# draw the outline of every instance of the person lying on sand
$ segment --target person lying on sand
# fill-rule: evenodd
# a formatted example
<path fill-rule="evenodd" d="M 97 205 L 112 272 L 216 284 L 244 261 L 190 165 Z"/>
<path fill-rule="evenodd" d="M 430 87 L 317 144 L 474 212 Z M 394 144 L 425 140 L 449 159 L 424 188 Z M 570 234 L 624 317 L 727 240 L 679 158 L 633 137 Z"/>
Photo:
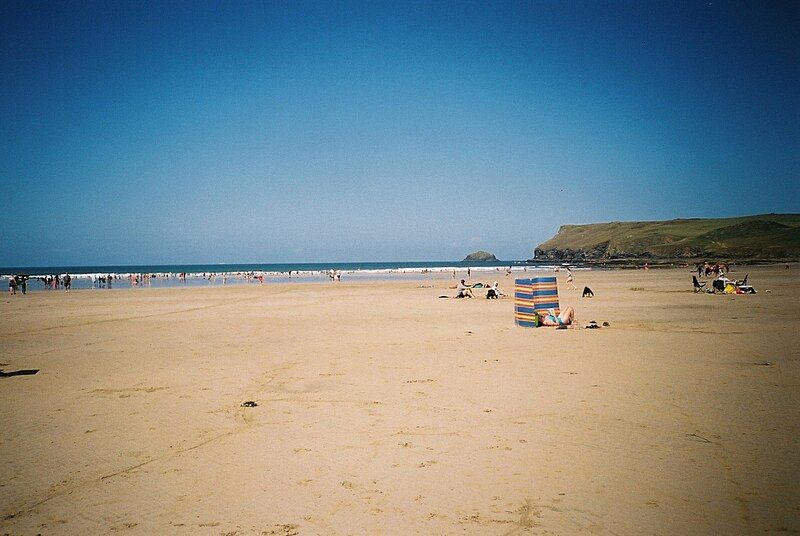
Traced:
<path fill-rule="evenodd" d="M 473 298 L 474 296 L 470 287 L 467 286 L 464 279 L 462 279 L 456 288 L 457 292 L 456 298 L 462 298 L 466 297 Z"/>
<path fill-rule="evenodd" d="M 540 321 L 542 326 L 568 326 L 574 323 L 575 319 L 574 307 L 568 306 L 559 313 L 556 317 L 554 309 L 548 309 L 548 313 L 545 315 L 540 315 Z"/>

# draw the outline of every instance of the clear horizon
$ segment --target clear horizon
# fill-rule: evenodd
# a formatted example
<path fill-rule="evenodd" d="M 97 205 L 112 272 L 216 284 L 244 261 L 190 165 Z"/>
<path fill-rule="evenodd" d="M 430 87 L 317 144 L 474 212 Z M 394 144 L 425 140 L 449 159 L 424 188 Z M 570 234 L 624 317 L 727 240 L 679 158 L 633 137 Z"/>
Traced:
<path fill-rule="evenodd" d="M 473 262 L 478 263 L 484 261 L 466 261 L 462 258 L 454 259 L 391 259 L 369 260 L 347 260 L 341 261 L 319 260 L 258 261 L 247 260 L 243 261 L 187 262 L 176 262 L 166 263 L 162 262 L 140 263 L 90 263 L 70 264 L 66 263 L 45 265 L 30 264 L 26 265 L 20 264 L 14 264 L 0 265 L 0 269 L 37 267 L 38 268 L 57 268 L 68 267 L 77 268 L 100 267 L 142 267 L 165 266 L 196 266 L 237 265 L 323 265 L 328 264 L 332 265 L 345 264 L 389 264 L 393 263 L 402 264 L 422 263 L 426 264 L 439 263 L 456 263 Z M 532 261 L 546 263 L 559 262 L 552 259 L 535 260 L 532 251 L 530 256 L 518 258 L 505 258 L 497 256 L 497 262 L 502 263 L 508 262 L 515 263 Z M 768 216 L 797 215 L 793 213 L 768 213 L 764 214 L 743 215 L 740 217 L 757 216 Z M 481 250 L 473 250 L 460 257 L 465 257 L 470 254 Z M 677 218 L 673 220 L 690 219 L 699 219 L 697 218 Z M 784 261 L 775 261 L 781 263 Z"/>
<path fill-rule="evenodd" d="M 356 265 L 379 264 L 426 264 L 443 263 L 435 267 L 449 267 L 451 262 L 456 264 L 469 263 L 476 267 L 480 267 L 483 261 L 466 261 L 462 259 L 435 259 L 431 260 L 399 260 L 377 261 L 304 261 L 272 262 L 261 261 L 229 262 L 183 263 L 115 264 L 81 264 L 69 265 L 65 264 L 59 265 L 14 265 L 0 266 L 0 270 L 11 268 L 62 268 L 66 267 L 75 268 L 110 267 L 143 267 L 206 266 L 286 265 L 296 266 L 301 265 L 319 266 L 324 265 Z M 524 263 L 533 259 L 499 259 L 491 262 L 502 263 Z M 538 262 L 552 264 L 556 261 L 547 260 Z"/>
<path fill-rule="evenodd" d="M 482 248 L 502 259 L 524 260 L 561 225 L 617 221 L 707 218 L 800 212 L 800 91 L 799 4 L 790 1 L 760 4 L 708 1 L 670 4 L 578 1 L 486 4 L 471 2 L 228 3 L 213 6 L 179 2 L 34 4 L 7 1 L 0 8 L 0 63 L 5 79 L 0 91 L 0 179 L 4 189 L 0 242 L 0 266 L 66 266 L 241 263 L 241 258 L 266 258 L 271 263 L 311 262 L 297 259 L 324 258 L 326 262 L 405 262 L 397 259 L 457 259 Z"/>

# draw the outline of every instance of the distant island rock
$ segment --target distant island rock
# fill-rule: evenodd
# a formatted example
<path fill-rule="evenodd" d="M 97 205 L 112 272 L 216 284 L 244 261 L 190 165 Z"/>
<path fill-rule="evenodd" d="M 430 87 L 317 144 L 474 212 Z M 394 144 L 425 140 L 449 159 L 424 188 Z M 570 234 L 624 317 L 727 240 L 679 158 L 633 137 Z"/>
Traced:
<path fill-rule="evenodd" d="M 620 259 L 771 259 L 775 260 L 796 259 L 800 256 L 800 214 L 768 214 L 733 218 L 715 219 L 679 219 L 664 221 L 615 222 L 581 225 L 562 225 L 555 236 L 535 248 L 534 259 L 542 260 L 602 261 Z"/>
<path fill-rule="evenodd" d="M 472 253 L 471 253 L 465 257 L 464 261 L 498 261 L 494 254 L 484 251 L 477 251 Z"/>

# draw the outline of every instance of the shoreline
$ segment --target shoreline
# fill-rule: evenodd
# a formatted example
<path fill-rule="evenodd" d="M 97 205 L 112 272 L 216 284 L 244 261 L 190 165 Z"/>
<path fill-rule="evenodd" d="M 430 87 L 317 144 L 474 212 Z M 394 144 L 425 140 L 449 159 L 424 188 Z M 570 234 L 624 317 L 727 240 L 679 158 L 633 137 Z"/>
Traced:
<path fill-rule="evenodd" d="M 340 281 L 334 281 L 327 270 L 299 270 L 290 272 L 267 271 L 185 272 L 185 278 L 181 278 L 179 272 L 94 272 L 84 273 L 68 272 L 72 279 L 72 290 L 91 290 L 165 288 L 200 288 L 222 286 L 250 286 L 283 284 L 341 282 L 341 276 L 346 281 L 369 281 L 374 282 L 443 279 L 478 279 L 482 277 L 502 281 L 507 279 L 512 286 L 514 278 L 526 274 L 556 274 L 568 267 L 575 273 L 594 271 L 631 271 L 647 269 L 642 264 L 619 261 L 614 263 L 554 264 L 504 264 L 500 266 L 470 265 L 338 270 Z M 51 292 L 64 290 L 45 287 L 42 279 L 51 274 L 27 274 L 28 280 L 27 292 Z M 798 263 L 769 262 L 747 263 L 731 264 L 731 272 L 749 267 L 774 267 L 788 265 L 792 266 Z M 665 263 L 649 264 L 648 268 L 660 270 L 671 269 L 687 269 L 690 273 L 695 271 L 692 264 Z M 3 292 L 8 292 L 7 285 L 11 275 L 3 273 L 0 277 Z M 108 283 L 108 276 L 112 277 L 110 287 Z"/>
<path fill-rule="evenodd" d="M 71 272 L 58 272 L 71 274 L 74 289 L 106 289 L 106 286 L 98 286 L 99 279 L 105 285 L 108 277 L 112 275 L 112 288 L 119 286 L 134 288 L 139 287 L 186 287 L 232 285 L 250 285 L 303 282 L 323 282 L 331 280 L 331 270 L 293 270 L 291 274 L 279 271 L 252 270 L 252 271 L 190 272 L 115 272 L 111 271 L 82 273 Z M 333 271 L 348 280 L 364 280 L 381 281 L 404 280 L 414 278 L 443 278 L 461 276 L 470 277 L 489 276 L 502 277 L 533 272 L 539 273 L 551 272 L 560 267 L 553 265 L 524 265 L 504 264 L 500 266 L 471 265 L 467 266 L 444 266 L 338 270 Z M 51 276 L 53 272 L 45 274 L 27 274 L 29 290 L 50 290 L 42 287 L 41 278 Z M 0 282 L 8 282 L 11 274 L 0 275 Z M 138 278 L 140 283 L 132 284 L 133 278 Z M 573 270 L 584 270 L 588 268 L 574 267 Z M 141 276 L 146 276 L 145 282 L 141 282 Z"/>

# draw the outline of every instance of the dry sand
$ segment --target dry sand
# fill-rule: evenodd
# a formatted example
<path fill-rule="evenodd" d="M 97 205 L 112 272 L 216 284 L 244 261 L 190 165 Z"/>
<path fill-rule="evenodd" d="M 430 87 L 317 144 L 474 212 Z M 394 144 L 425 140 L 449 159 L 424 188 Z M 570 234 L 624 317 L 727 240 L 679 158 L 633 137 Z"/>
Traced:
<path fill-rule="evenodd" d="M 589 300 L 561 285 L 561 305 L 576 305 L 579 323 L 608 321 L 612 326 L 598 330 L 522 329 L 513 326 L 511 299 L 438 300 L 452 280 L 371 282 L 34 293 L 0 300 L 0 361 L 2 370 L 41 369 L 36 375 L 0 377 L 0 534 L 53 534 L 744 534 L 800 530 L 800 370 L 799 366 L 800 284 L 797 267 L 739 268 L 761 292 L 754 296 L 715 296 L 691 293 L 689 270 L 575 272 L 577 286 L 591 285 L 597 296 Z M 502 276 L 501 289 L 511 291 L 511 279 Z M 257 408 L 240 407 L 245 400 L 257 401 Z"/>

